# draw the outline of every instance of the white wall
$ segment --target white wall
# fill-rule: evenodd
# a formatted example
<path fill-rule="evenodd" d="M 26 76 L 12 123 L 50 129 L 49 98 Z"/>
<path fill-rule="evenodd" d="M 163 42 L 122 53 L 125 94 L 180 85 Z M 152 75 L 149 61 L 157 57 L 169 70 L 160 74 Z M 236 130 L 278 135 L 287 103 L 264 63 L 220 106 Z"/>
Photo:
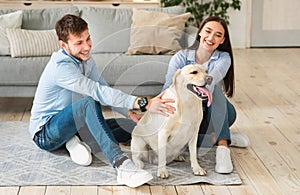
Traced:
<path fill-rule="evenodd" d="M 230 11 L 229 9 L 229 17 L 230 23 L 229 27 L 230 35 L 232 46 L 234 48 L 246 48 L 247 46 L 247 42 L 249 34 L 247 28 L 248 30 L 248 20 L 247 15 L 248 11 L 248 7 L 251 2 L 251 0 L 241 0 L 241 7 L 240 11 L 231 9 Z"/>

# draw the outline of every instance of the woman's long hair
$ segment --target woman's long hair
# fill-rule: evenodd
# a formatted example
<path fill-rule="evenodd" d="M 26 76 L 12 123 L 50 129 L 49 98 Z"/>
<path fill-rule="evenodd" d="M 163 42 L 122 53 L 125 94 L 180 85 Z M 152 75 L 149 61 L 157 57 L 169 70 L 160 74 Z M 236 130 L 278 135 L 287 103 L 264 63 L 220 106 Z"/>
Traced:
<path fill-rule="evenodd" d="M 189 49 L 192 49 L 197 50 L 200 44 L 200 36 L 199 34 L 202 29 L 207 22 L 214 21 L 219 23 L 223 26 L 225 33 L 224 38 L 225 36 L 225 38 L 224 42 L 217 47 L 217 50 L 222 51 L 228 52 L 230 56 L 231 60 L 231 65 L 226 75 L 223 80 L 224 82 L 225 92 L 228 97 L 232 97 L 234 92 L 234 64 L 233 55 L 230 38 L 228 29 L 227 24 L 225 20 L 217 16 L 212 16 L 207 18 L 201 23 L 201 24 L 196 35 L 196 37 L 195 41 L 192 46 L 189 47 Z"/>

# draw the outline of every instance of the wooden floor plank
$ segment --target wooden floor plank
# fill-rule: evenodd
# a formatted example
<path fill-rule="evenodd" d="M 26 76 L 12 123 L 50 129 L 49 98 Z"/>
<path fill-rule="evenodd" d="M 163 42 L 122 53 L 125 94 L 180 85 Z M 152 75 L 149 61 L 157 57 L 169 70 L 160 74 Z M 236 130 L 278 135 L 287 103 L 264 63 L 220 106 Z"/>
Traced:
<path fill-rule="evenodd" d="M 127 194 L 134 195 L 142 195 L 140 194 L 146 195 L 150 195 L 151 193 L 149 187 L 150 186 L 144 185 L 136 188 L 132 188 L 125 186 L 114 186 L 112 187 L 113 191 L 113 194 L 116 195 L 123 195 Z M 98 194 L 100 195 L 100 193 Z"/>
<path fill-rule="evenodd" d="M 256 153 L 260 158 L 264 165 L 267 169 L 272 175 L 277 184 L 284 193 L 285 194 L 300 194 L 300 173 L 299 175 L 300 167 L 300 161 L 299 157 L 300 153 L 298 150 L 295 150 L 295 147 L 285 139 L 281 135 L 276 129 L 269 126 L 261 127 L 256 130 L 262 132 L 258 135 L 261 135 L 264 139 L 266 144 L 256 143 L 252 145 Z"/>
<path fill-rule="evenodd" d="M 240 150 L 240 148 L 231 147 L 231 154 L 234 165 L 236 170 L 239 175 L 242 182 L 242 184 L 240 185 L 236 185 L 228 186 L 229 189 L 232 194 L 257 194 L 257 192 L 256 191 L 251 182 L 249 182 L 249 179 L 247 175 L 242 168 L 243 164 L 240 164 L 237 158 L 239 158 L 240 154 L 235 150 Z M 243 150 L 249 150 L 249 148 L 245 149 Z M 234 130 L 236 130 L 235 128 Z M 255 191 L 256 193 L 254 193 Z"/>
<path fill-rule="evenodd" d="M 227 195 L 231 195 L 231 194 L 227 186 L 215 186 L 207 184 L 203 184 L 202 186 L 201 184 L 202 190 L 204 193 L 205 194 L 218 194 Z"/>
<path fill-rule="evenodd" d="M 30 115 L 31 117 L 30 112 L 32 107 L 33 99 L 34 98 L 28 98 L 27 103 L 24 114 L 23 113 L 22 121 L 29 121 L 30 119 Z"/>
<path fill-rule="evenodd" d="M 114 191 L 112 186 L 98 186 L 97 189 L 98 189 L 98 193 L 96 194 L 101 195 L 103 194 L 104 195 L 113 195 L 113 191 Z"/>
<path fill-rule="evenodd" d="M 28 103 L 28 98 L 1 98 L 0 107 L 0 121 L 18 121 L 22 120 L 23 115 Z"/>
<path fill-rule="evenodd" d="M 177 194 L 176 190 L 174 186 L 150 186 L 151 194 L 155 195 L 158 194 L 169 195 L 173 195 Z"/>
<path fill-rule="evenodd" d="M 249 173 L 246 172 L 247 176 L 251 178 L 252 181 L 255 180 L 257 185 L 259 178 L 253 177 L 255 178 L 250 177 L 252 172 L 267 170 L 264 176 L 270 179 L 269 183 L 273 183 L 275 188 L 272 188 L 272 190 L 276 190 L 276 186 L 281 186 L 278 190 L 285 194 L 286 193 L 294 193 L 299 191 L 299 181 L 296 175 L 297 170 L 299 170 L 300 163 L 298 163 L 299 159 L 299 151 L 295 148 L 294 144 L 292 144 L 270 123 L 265 124 L 257 122 L 253 123 L 251 128 L 245 127 L 251 125 L 249 121 L 254 121 L 253 118 L 249 120 L 250 113 L 243 114 L 244 110 L 239 113 L 239 124 L 244 124 L 236 128 L 241 129 L 251 138 L 251 147 L 254 152 L 253 155 L 257 155 L 251 158 L 257 160 L 251 163 L 257 165 L 261 163 L 265 167 L 259 168 L 262 170 L 253 170 L 249 169 Z M 264 188 L 266 186 L 259 186 L 255 189 L 259 190 Z M 244 170 L 248 167 L 244 167 L 248 164 L 242 162 Z M 266 175 L 270 172 L 274 179 L 269 178 L 270 176 Z M 259 117 L 260 112 L 256 112 L 256 117 Z M 239 161 L 242 156 L 236 160 Z M 291 159 L 288 164 L 287 160 Z M 265 178 L 261 178 L 261 180 L 265 180 Z M 278 149 L 277 143 L 279 145 L 280 145 Z M 297 167 L 294 169 L 291 167 Z M 275 146 L 277 149 L 274 149 Z"/>
<path fill-rule="evenodd" d="M 201 185 L 195 184 L 197 185 L 184 185 L 176 186 L 176 190 L 178 194 L 179 195 L 204 195 L 203 191 L 202 190 Z"/>
<path fill-rule="evenodd" d="M 97 186 L 73 186 L 72 185 L 70 194 L 75 195 L 96 195 L 98 194 L 98 190 Z"/>
<path fill-rule="evenodd" d="M 231 195 L 254 195 L 258 193 L 254 193 L 254 191 L 250 188 L 248 187 L 250 186 L 242 185 L 240 186 L 228 186 L 229 192 L 230 190 Z"/>
<path fill-rule="evenodd" d="M 0 187 L 0 195 L 17 195 L 19 191 L 19 187 Z"/>
<path fill-rule="evenodd" d="M 273 113 L 273 117 L 271 123 L 275 127 L 276 127 L 278 132 L 280 132 L 283 137 L 284 137 L 291 143 L 300 151 L 300 122 L 299 118 L 300 110 L 300 103 L 299 106 L 279 106 L 281 107 L 276 106 L 276 110 L 274 109 Z"/>
<path fill-rule="evenodd" d="M 20 189 L 19 194 L 17 195 L 44 195 L 46 190 L 46 186 L 22 186 Z"/>
<path fill-rule="evenodd" d="M 71 195 L 71 186 L 47 186 L 45 195 Z"/>
<path fill-rule="evenodd" d="M 247 176 L 247 181 L 248 185 L 252 185 L 255 190 L 254 194 L 255 193 L 260 194 L 276 194 L 278 195 L 283 194 L 281 190 L 268 170 L 266 170 L 264 165 L 261 161 L 252 150 L 236 149 L 238 150 L 233 150 L 233 154 L 234 152 L 237 157 L 238 154 L 239 158 L 238 157 L 237 160 L 242 166 L 241 166 L 243 170 Z"/>
<path fill-rule="evenodd" d="M 252 139 L 253 149 L 268 171 L 270 171 L 275 179 L 276 183 L 284 194 L 296 194 L 300 192 L 300 185 L 299 172 L 300 168 L 299 149 L 296 142 L 299 142 L 299 137 L 295 136 L 299 131 L 296 127 L 292 127 L 291 123 L 287 124 L 280 112 L 278 112 L 277 106 L 264 108 L 260 106 L 255 105 L 250 109 L 243 108 L 243 104 L 238 104 L 241 109 L 240 114 L 245 113 L 244 118 L 240 117 L 238 124 L 242 123 L 242 126 L 253 126 L 247 133 Z M 281 121 L 283 125 L 281 129 L 274 127 L 279 124 Z M 249 93 L 243 97 L 249 97 Z M 244 91 L 245 94 L 250 92 L 248 91 Z M 286 138 L 290 136 L 290 140 Z M 254 120 L 255 124 L 252 124 Z"/>

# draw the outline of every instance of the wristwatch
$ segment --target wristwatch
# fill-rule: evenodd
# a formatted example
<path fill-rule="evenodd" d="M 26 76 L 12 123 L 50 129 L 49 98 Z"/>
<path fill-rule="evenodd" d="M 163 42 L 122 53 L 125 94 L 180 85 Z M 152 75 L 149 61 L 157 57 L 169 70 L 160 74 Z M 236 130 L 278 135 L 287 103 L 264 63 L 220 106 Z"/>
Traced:
<path fill-rule="evenodd" d="M 146 106 L 148 105 L 148 101 L 147 97 L 140 97 L 142 98 L 138 99 L 138 102 L 137 102 L 139 106 L 141 111 L 144 112 L 146 111 Z"/>

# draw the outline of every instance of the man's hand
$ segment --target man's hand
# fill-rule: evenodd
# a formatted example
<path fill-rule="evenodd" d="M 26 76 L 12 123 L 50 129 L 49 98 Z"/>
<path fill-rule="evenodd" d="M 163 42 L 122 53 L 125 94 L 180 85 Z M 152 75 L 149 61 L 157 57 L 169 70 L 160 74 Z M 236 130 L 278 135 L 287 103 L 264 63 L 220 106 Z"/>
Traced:
<path fill-rule="evenodd" d="M 145 114 L 139 114 L 131 110 L 129 110 L 127 114 L 128 117 L 132 120 L 137 123 L 143 116 Z"/>
<path fill-rule="evenodd" d="M 174 114 L 175 109 L 176 111 L 175 107 L 172 106 L 167 103 L 173 103 L 176 101 L 172 99 L 164 99 L 162 98 L 165 92 L 162 92 L 162 93 L 155 97 L 151 99 L 149 99 L 149 102 L 146 108 L 148 111 L 158 113 L 163 115 L 167 117 L 170 115 L 168 114 Z"/>

